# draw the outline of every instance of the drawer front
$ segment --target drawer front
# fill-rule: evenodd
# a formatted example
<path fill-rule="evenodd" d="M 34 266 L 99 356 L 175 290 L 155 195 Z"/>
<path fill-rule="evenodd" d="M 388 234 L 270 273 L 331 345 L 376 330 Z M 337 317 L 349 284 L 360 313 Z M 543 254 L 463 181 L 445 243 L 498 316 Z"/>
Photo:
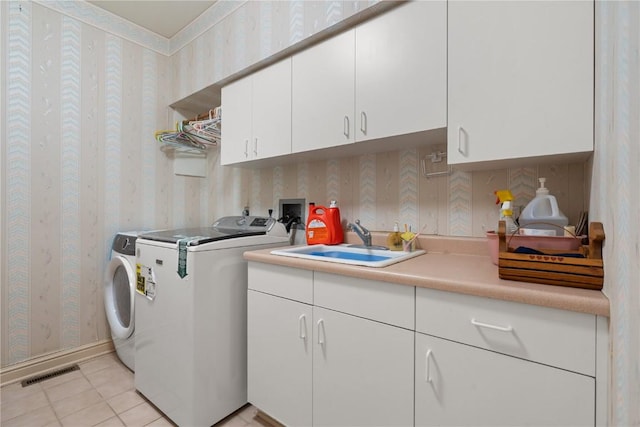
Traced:
<path fill-rule="evenodd" d="M 299 269 L 255 262 L 248 262 L 248 288 L 254 290 L 282 297 L 309 304 L 313 304 L 313 271 L 307 270 Z"/>
<path fill-rule="evenodd" d="M 596 316 L 550 308 L 422 288 L 416 288 L 416 331 L 455 341 L 592 376 L 595 376 Z"/>
<path fill-rule="evenodd" d="M 382 282 L 325 273 L 315 272 L 314 279 L 314 305 L 393 325 L 413 330 L 415 319 L 415 288 L 410 286 L 398 285 Z"/>

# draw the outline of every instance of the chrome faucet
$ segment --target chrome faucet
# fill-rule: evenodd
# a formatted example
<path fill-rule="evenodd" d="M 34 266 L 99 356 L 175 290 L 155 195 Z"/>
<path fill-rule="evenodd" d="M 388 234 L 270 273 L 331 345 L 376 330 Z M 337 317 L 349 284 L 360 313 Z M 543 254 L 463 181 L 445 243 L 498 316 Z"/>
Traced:
<path fill-rule="evenodd" d="M 356 218 L 355 224 L 349 223 L 347 225 L 348 230 L 354 231 L 362 240 L 365 247 L 371 247 L 372 245 L 371 235 L 370 231 L 360 224 L 360 220 Z"/>

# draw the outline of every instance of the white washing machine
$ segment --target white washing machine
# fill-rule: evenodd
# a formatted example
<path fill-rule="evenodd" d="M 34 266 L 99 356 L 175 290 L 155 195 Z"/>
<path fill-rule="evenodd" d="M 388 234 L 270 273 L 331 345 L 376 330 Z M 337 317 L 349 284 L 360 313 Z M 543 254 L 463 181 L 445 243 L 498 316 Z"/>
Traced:
<path fill-rule="evenodd" d="M 270 217 L 237 216 L 221 218 L 210 227 L 191 229 L 157 231 L 140 235 L 136 243 L 138 278 L 137 282 L 135 327 L 136 331 L 136 361 L 135 388 L 179 426 L 211 426 L 247 403 L 247 264 L 243 257 L 244 251 L 287 245 L 290 240 L 283 225 Z"/>
<path fill-rule="evenodd" d="M 139 232 L 120 232 L 114 237 L 110 261 L 107 269 L 104 290 L 104 303 L 111 334 L 118 357 L 130 370 L 135 371 L 135 339 L 134 335 L 135 321 L 135 314 L 134 310 L 136 279 L 136 268 L 135 245 Z"/>

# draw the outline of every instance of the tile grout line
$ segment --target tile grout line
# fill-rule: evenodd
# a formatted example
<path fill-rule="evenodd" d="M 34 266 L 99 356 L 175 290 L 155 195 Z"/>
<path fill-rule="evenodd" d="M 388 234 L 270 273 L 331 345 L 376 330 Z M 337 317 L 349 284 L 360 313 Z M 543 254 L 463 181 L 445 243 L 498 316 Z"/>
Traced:
<path fill-rule="evenodd" d="M 102 371 L 120 368 L 126 374 L 122 377 L 128 379 L 133 374 L 118 361 L 112 362 L 115 357 L 102 355 L 80 364 L 79 374 L 73 375 L 65 379 L 62 375 L 27 387 L 38 387 L 33 393 L 29 393 L 19 398 L 11 399 L 11 404 L 17 404 L 33 394 L 43 393 L 45 398 L 41 407 L 28 410 L 2 422 L 7 423 L 19 417 L 31 415 L 36 411 L 48 409 L 47 414 L 43 414 L 36 419 L 43 421 L 43 417 L 50 417 L 50 411 L 54 415 L 53 419 L 48 418 L 50 423 L 54 420 L 61 426 L 66 425 L 63 421 L 95 405 L 105 405 L 112 414 L 105 419 L 98 422 L 86 422 L 86 425 L 96 426 L 116 418 L 123 426 L 127 426 L 123 414 L 132 411 L 146 411 L 146 405 L 153 409 L 153 415 L 149 421 L 145 422 L 144 426 L 149 426 L 162 420 L 168 425 L 174 425 L 171 420 L 151 403 L 148 399 L 138 392 L 130 383 L 121 389 L 117 387 L 113 389 L 108 388 L 109 383 L 120 384 L 118 378 L 114 381 L 110 379 L 104 380 L 105 376 L 99 376 Z M 233 425 L 240 424 L 244 427 L 252 426 L 250 406 L 248 405 L 235 413 L 227 422 Z M 88 405 L 77 408 L 72 405 L 66 406 L 65 399 L 76 400 L 80 395 L 95 392 L 95 402 L 93 397 L 87 399 Z M 90 388 L 66 395 L 69 390 L 64 390 L 74 381 L 85 381 Z M 89 373 L 85 370 L 87 363 L 102 359 L 92 369 Z M 124 395 L 133 393 L 140 398 L 140 401 L 128 401 L 133 397 Z M 101 383 L 97 386 L 91 381 L 91 377 L 100 379 Z M 116 390 L 116 395 L 108 397 L 103 392 L 108 394 Z M 121 396 L 122 400 L 109 402 Z M 132 413 L 132 423 L 137 415 Z M 64 413 L 70 409 L 74 410 L 69 413 Z M 57 397 L 56 401 L 52 401 L 52 397 Z M 106 384 L 107 388 L 99 388 Z M 117 410 L 118 406 L 125 409 Z M 56 407 L 62 412 L 57 412 Z M 76 389 L 72 385 L 71 390 Z M 129 403 L 134 406 L 128 407 Z"/>

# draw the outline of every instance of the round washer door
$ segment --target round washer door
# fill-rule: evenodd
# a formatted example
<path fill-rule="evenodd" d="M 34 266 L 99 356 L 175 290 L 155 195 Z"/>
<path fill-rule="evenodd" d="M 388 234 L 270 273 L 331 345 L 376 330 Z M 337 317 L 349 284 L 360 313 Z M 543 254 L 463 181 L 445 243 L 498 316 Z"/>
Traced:
<path fill-rule="evenodd" d="M 134 328 L 134 304 L 136 280 L 135 273 L 133 267 L 125 257 L 119 256 L 114 256 L 111 260 L 108 267 L 104 291 L 106 313 L 113 337 L 123 339 L 127 339 L 133 334 Z"/>

